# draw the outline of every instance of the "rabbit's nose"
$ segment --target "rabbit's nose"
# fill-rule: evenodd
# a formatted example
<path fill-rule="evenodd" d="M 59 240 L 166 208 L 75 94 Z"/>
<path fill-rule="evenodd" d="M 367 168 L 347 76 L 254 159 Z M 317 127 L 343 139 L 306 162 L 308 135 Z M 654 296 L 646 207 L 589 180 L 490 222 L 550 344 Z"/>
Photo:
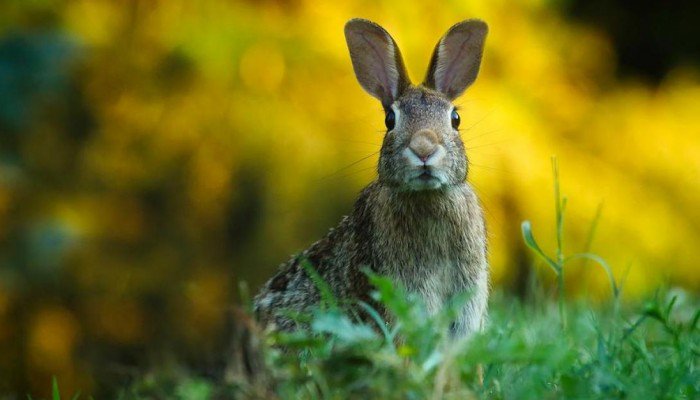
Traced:
<path fill-rule="evenodd" d="M 410 150 L 422 161 L 425 162 L 437 151 L 438 145 L 438 136 L 434 131 L 425 129 L 415 132 L 412 136 L 409 145 Z"/>

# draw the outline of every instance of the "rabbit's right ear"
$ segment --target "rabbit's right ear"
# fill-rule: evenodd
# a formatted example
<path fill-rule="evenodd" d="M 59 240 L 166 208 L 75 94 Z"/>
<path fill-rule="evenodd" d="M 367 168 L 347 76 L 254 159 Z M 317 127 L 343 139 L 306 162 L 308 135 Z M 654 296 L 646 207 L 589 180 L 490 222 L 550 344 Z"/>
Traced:
<path fill-rule="evenodd" d="M 351 19 L 345 26 L 345 34 L 355 74 L 360 84 L 367 92 L 381 101 L 384 108 L 388 109 L 396 99 L 410 83 L 399 49 L 389 33 L 376 23 L 362 19 Z"/>

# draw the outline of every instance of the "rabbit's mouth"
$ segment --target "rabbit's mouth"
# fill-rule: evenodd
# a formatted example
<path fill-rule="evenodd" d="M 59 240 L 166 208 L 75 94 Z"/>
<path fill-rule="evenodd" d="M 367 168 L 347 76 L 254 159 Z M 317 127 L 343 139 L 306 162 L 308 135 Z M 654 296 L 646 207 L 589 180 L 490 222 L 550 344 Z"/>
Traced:
<path fill-rule="evenodd" d="M 412 175 L 407 181 L 407 186 L 412 190 L 432 190 L 437 189 L 443 186 L 443 180 L 440 173 L 434 170 L 433 168 L 424 167 L 412 174 Z"/>
<path fill-rule="evenodd" d="M 428 181 L 432 179 L 437 179 L 430 171 L 426 169 L 421 173 L 416 178 L 422 181 Z"/>

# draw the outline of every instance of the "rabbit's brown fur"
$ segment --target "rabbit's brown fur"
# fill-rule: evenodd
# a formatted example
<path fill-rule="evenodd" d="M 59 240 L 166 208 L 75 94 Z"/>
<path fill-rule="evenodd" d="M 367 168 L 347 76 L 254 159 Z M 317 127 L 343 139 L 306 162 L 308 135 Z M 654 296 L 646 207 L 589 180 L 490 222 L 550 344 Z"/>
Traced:
<path fill-rule="evenodd" d="M 279 329 L 291 330 L 297 326 L 284 310 L 305 311 L 320 302 L 320 292 L 302 264 L 307 261 L 327 283 L 337 298 L 352 301 L 360 300 L 372 303 L 369 295 L 372 289 L 362 269 L 367 268 L 381 275 L 389 276 L 412 292 L 421 296 L 430 312 L 437 312 L 449 298 L 468 290 L 473 295 L 453 325 L 455 334 L 462 336 L 479 329 L 485 316 L 488 293 L 488 271 L 486 235 L 483 217 L 477 196 L 466 181 L 468 166 L 463 144 L 454 126 L 454 107 L 451 102 L 476 78 L 486 31 L 484 22 L 472 20 L 455 25 L 437 45 L 425 83 L 419 86 L 410 85 L 396 43 L 380 26 L 365 20 L 351 20 L 346 27 L 346 35 L 357 77 L 363 87 L 382 102 L 386 112 L 394 117 L 385 137 L 380 155 L 378 179 L 363 190 L 349 215 L 325 237 L 283 265 L 278 273 L 268 281 L 255 300 L 256 315 L 265 324 L 272 324 Z"/>

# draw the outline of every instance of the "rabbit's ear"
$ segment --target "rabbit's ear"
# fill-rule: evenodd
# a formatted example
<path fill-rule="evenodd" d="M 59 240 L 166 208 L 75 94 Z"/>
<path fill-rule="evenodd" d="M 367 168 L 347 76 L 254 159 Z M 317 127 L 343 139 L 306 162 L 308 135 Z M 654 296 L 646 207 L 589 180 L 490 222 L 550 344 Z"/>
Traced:
<path fill-rule="evenodd" d="M 442 93 L 452 100 L 461 95 L 475 80 L 479 71 L 485 40 L 488 30 L 486 23 L 476 19 L 471 19 L 459 23 L 450 28 L 446 34 L 439 41 L 433 53 L 426 77 L 423 85 L 436 90 Z"/>
<path fill-rule="evenodd" d="M 374 22 L 362 19 L 351 19 L 345 26 L 345 35 L 356 77 L 361 85 L 367 92 L 381 101 L 384 108 L 388 109 L 396 99 L 410 83 L 398 46 L 386 30 Z"/>

